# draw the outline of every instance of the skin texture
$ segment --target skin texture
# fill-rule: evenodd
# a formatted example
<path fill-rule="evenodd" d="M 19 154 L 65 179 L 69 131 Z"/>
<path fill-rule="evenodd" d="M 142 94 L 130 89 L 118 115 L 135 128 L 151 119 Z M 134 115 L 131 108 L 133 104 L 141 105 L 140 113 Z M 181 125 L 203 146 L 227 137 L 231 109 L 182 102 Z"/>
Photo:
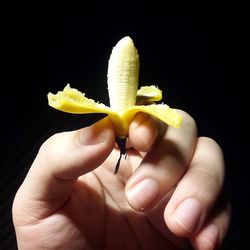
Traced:
<path fill-rule="evenodd" d="M 126 160 L 122 159 L 118 174 L 114 175 L 114 169 L 120 152 L 115 146 L 115 135 L 113 127 L 108 118 L 102 120 L 89 127 L 74 131 L 56 134 L 47 140 L 41 147 L 23 183 L 17 192 L 13 205 L 13 218 L 19 250 L 40 249 L 151 249 L 187 249 L 191 244 L 194 249 L 204 250 L 214 249 L 220 245 L 226 233 L 230 219 L 230 212 L 229 205 L 225 202 L 221 202 L 220 193 L 223 185 L 224 171 L 224 163 L 222 151 L 216 142 L 209 138 L 197 137 L 197 131 L 195 121 L 186 113 L 179 110 L 183 118 L 183 125 L 178 129 L 168 127 L 145 114 L 138 113 L 130 125 Z"/>

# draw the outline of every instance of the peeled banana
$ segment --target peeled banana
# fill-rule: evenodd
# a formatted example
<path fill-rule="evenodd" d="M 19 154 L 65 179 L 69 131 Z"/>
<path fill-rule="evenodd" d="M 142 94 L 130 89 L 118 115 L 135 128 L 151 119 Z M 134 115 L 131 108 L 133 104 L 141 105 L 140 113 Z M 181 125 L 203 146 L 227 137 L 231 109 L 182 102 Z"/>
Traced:
<path fill-rule="evenodd" d="M 139 56 L 137 51 L 131 38 L 127 36 L 122 38 L 113 49 L 109 60 L 107 77 L 108 79 L 108 90 L 110 103 L 110 107 L 88 98 L 82 93 L 76 89 L 71 88 L 69 84 L 61 91 L 56 94 L 48 93 L 48 102 L 50 106 L 61 111 L 78 114 L 95 113 L 104 113 L 108 115 L 114 125 L 117 137 L 117 143 L 120 149 L 121 153 L 118 163 L 116 167 L 115 173 L 118 171 L 120 159 L 122 154 L 126 154 L 125 145 L 128 134 L 129 125 L 136 113 L 141 112 L 147 113 L 169 125 L 178 128 L 181 124 L 182 118 L 178 112 L 165 104 L 156 104 L 153 102 L 162 100 L 162 91 L 154 85 L 141 87 L 138 91 L 139 65 Z"/>

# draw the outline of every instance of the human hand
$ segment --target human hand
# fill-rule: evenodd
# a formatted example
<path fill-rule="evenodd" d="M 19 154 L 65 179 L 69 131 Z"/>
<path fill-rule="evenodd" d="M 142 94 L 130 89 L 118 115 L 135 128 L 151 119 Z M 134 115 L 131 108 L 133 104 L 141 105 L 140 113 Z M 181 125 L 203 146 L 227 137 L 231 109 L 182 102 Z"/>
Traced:
<path fill-rule="evenodd" d="M 114 168 L 120 152 L 115 146 L 115 133 L 108 117 L 89 127 L 74 131 L 57 134 L 48 139 L 42 146 L 15 198 L 13 205 L 13 218 L 19 249 L 31 250 L 43 249 L 186 249 L 190 242 L 195 249 L 213 249 L 221 243 L 228 227 L 230 216 L 228 205 L 221 205 L 219 195 L 222 188 L 224 175 L 224 162 L 221 148 L 211 139 L 197 136 L 195 121 L 183 111 L 179 111 L 183 116 L 183 125 L 178 129 L 167 127 L 149 116 L 141 113 L 137 114 L 130 126 L 128 155 L 126 160 L 122 160 L 119 172 L 114 176 Z"/>

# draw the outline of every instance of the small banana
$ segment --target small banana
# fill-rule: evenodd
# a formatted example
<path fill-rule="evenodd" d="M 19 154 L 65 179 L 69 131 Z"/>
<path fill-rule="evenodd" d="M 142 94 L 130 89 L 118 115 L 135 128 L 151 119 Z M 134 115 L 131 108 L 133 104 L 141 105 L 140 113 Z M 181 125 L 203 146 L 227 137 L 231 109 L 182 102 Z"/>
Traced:
<path fill-rule="evenodd" d="M 121 156 L 126 154 L 125 144 L 128 133 L 129 125 L 136 113 L 141 112 L 147 113 L 169 125 L 177 128 L 181 125 L 182 117 L 178 114 L 176 110 L 171 108 L 165 104 L 156 104 L 153 102 L 162 100 L 162 91 L 154 85 L 141 87 L 138 91 L 139 65 L 139 56 L 137 51 L 131 38 L 127 36 L 121 39 L 113 49 L 109 61 L 107 79 L 108 77 L 108 90 L 110 103 L 110 107 L 104 105 L 86 97 L 84 93 L 82 93 L 76 89 L 72 88 L 67 84 L 63 91 L 60 91 L 56 94 L 48 93 L 48 99 L 49 105 L 54 108 L 65 112 L 78 114 L 95 113 L 104 113 L 108 115 L 112 122 L 116 131 L 118 148 L 120 148 L 120 156 L 115 169 L 115 174 L 118 170 Z"/>

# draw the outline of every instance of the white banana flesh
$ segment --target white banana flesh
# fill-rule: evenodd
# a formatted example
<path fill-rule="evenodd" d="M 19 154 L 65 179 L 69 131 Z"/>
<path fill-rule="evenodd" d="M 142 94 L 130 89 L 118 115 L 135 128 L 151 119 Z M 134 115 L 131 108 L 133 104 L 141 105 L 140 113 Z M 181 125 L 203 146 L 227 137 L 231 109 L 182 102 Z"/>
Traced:
<path fill-rule="evenodd" d="M 115 168 L 115 174 L 118 170 L 122 155 L 126 155 L 126 139 L 129 135 L 129 127 L 132 120 L 137 113 L 141 112 L 149 114 L 167 124 L 176 128 L 180 126 L 182 122 L 182 117 L 176 110 L 171 108 L 166 104 L 155 104 L 156 101 L 160 101 L 162 98 L 162 91 L 154 85 L 141 87 L 137 92 L 138 87 L 139 69 L 139 58 L 138 53 L 131 38 L 129 37 L 123 37 L 113 49 L 109 60 L 108 71 L 108 88 L 110 103 L 110 107 L 95 101 L 86 97 L 85 94 L 67 85 L 64 89 L 56 94 L 49 93 L 48 96 L 49 105 L 59 110 L 70 113 L 78 114 L 101 113 L 107 114 L 113 124 L 117 138 L 116 142 L 120 150 L 120 156 Z"/>
<path fill-rule="evenodd" d="M 115 111 L 120 114 L 129 107 L 135 105 L 138 86 L 139 72 L 139 56 L 137 51 L 131 38 L 127 36 L 120 40 L 117 44 L 113 49 L 109 60 L 108 71 L 108 88 L 110 104 L 111 109 Z"/>

